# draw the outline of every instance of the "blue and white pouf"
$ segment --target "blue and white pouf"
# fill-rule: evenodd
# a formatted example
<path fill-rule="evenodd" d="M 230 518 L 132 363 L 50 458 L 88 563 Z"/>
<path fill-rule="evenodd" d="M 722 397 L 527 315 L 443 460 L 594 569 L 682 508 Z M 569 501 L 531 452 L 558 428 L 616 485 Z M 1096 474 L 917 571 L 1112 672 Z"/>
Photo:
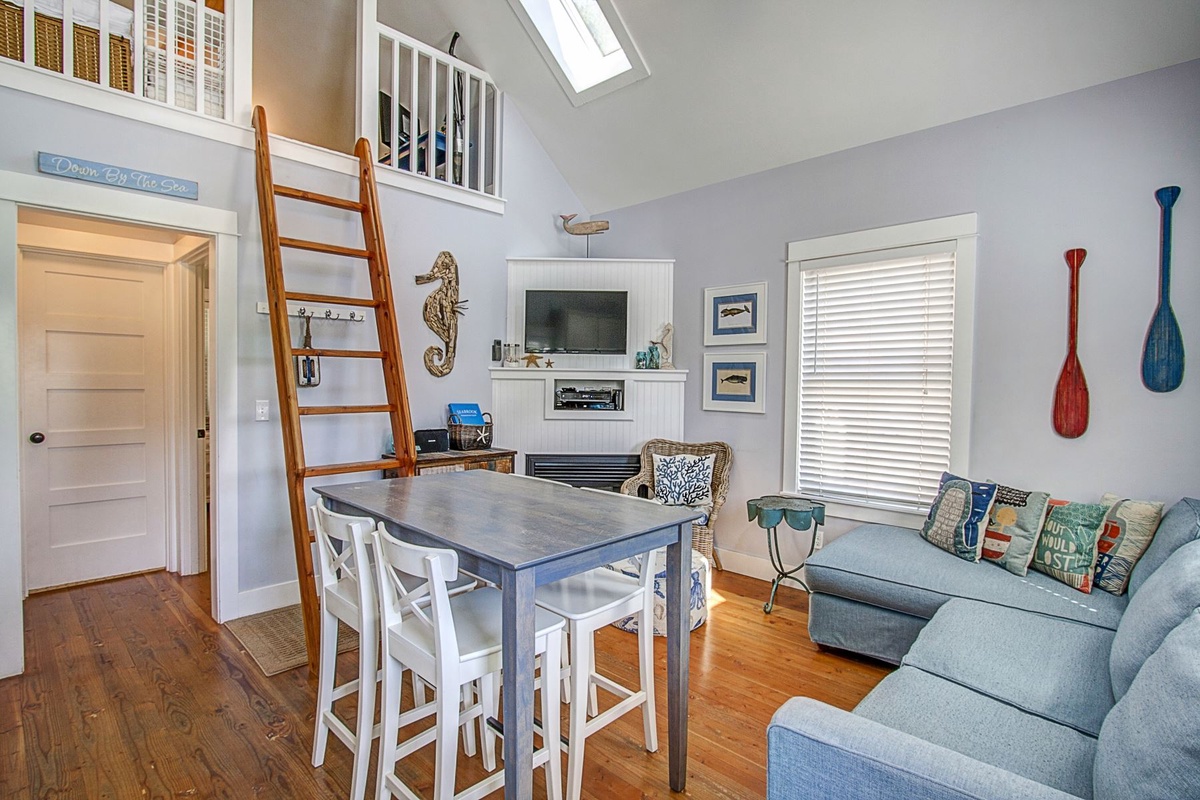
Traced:
<path fill-rule="evenodd" d="M 708 599 L 711 589 L 711 579 L 708 562 L 700 552 L 691 550 L 691 574 L 692 580 L 689 605 L 690 613 L 690 630 L 694 630 L 704 624 L 707 618 Z M 662 567 L 656 572 L 654 582 L 653 628 L 655 636 L 666 636 L 666 583 L 665 548 L 654 552 L 655 564 Z M 608 566 L 636 579 L 639 573 L 636 561 L 627 559 Z M 637 616 L 629 616 L 611 624 L 624 631 L 636 633 L 638 629 Z"/>

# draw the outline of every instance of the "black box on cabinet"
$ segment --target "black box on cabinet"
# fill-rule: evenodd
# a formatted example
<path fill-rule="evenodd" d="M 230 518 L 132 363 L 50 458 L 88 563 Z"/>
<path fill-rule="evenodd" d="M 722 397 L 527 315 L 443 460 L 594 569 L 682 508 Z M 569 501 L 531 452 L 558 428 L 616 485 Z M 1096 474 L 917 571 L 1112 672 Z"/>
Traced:
<path fill-rule="evenodd" d="M 414 431 L 417 453 L 444 452 L 449 451 L 449 436 L 448 429 L 426 429 Z"/>

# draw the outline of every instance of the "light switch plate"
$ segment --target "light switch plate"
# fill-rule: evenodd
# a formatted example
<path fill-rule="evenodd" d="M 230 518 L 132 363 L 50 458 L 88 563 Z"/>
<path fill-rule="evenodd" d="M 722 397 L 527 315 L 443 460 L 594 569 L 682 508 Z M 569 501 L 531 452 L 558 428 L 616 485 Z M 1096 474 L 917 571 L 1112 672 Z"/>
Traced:
<path fill-rule="evenodd" d="M 266 421 L 270 419 L 269 410 L 269 400 L 257 400 L 255 406 L 255 421 Z"/>

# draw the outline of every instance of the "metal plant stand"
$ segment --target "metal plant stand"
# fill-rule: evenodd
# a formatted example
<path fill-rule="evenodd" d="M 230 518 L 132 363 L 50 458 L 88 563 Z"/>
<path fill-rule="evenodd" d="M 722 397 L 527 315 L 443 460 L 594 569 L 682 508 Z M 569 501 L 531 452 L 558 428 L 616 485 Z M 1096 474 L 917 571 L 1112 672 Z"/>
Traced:
<path fill-rule="evenodd" d="M 825 520 L 825 507 L 822 503 L 801 498 L 776 495 L 768 495 L 746 502 L 749 521 L 757 521 L 760 527 L 767 530 L 768 551 L 773 566 L 777 573 L 772 582 L 769 600 L 763 606 L 764 613 L 771 613 L 777 590 L 782 581 L 789 579 L 797 583 L 806 593 L 811 594 L 811 590 L 803 580 L 795 574 L 802 568 L 814 551 L 818 530 Z M 782 521 L 796 531 L 811 530 L 809 551 L 800 564 L 790 570 L 785 567 L 779 552 L 777 528 Z"/>

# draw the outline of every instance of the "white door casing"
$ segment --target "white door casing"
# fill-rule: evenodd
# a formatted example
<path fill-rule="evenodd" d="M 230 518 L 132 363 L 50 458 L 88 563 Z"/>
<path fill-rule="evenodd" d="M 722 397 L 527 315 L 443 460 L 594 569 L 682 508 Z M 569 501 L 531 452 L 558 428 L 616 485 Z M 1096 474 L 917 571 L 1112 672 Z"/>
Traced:
<path fill-rule="evenodd" d="M 238 214 L 230 210 L 38 175 L 0 170 L 0 630 L 22 631 L 25 584 L 21 554 L 24 535 L 20 511 L 21 486 L 20 455 L 25 438 L 20 427 L 17 310 L 18 210 L 31 208 L 190 232 L 215 239 L 208 270 L 211 290 L 210 369 L 207 378 L 211 414 L 212 526 L 210 570 L 213 614 L 220 623 L 263 608 L 246 609 L 239 583 L 238 498 L 238 309 Z M 24 636 L 0 637 L 0 678 L 18 674 L 24 670 Z"/>
<path fill-rule="evenodd" d="M 163 298 L 163 264 L 101 255 L 87 256 L 22 247 L 18 264 L 22 402 L 22 506 L 27 588 L 31 590 L 164 567 L 166 554 L 166 495 Z M 46 436 L 40 445 L 27 440 L 36 431 Z"/>

